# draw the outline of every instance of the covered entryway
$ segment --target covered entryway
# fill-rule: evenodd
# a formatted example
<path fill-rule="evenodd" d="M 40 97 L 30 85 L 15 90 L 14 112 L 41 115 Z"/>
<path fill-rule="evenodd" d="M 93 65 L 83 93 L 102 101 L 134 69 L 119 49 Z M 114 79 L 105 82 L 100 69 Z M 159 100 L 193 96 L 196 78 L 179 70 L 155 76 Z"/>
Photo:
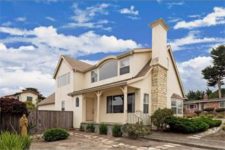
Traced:
<path fill-rule="evenodd" d="M 94 121 L 94 117 L 95 111 L 94 107 L 95 101 L 93 98 L 86 98 L 86 121 Z"/>

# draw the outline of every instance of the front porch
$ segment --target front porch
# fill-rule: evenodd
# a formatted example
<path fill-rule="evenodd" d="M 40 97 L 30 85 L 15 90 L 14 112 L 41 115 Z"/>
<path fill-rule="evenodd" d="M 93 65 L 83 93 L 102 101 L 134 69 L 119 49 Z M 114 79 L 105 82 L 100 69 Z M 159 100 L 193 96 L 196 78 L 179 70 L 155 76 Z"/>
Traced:
<path fill-rule="evenodd" d="M 125 85 L 127 86 L 120 86 L 109 88 L 104 89 L 96 91 L 88 92 L 82 94 L 82 114 L 83 112 L 82 119 L 82 123 L 92 123 L 97 124 L 101 123 L 110 124 L 118 124 L 135 123 L 139 121 L 143 121 L 145 125 L 146 124 L 149 124 L 148 119 L 149 121 L 149 110 L 147 113 L 143 113 L 143 102 L 140 100 L 142 99 L 141 94 L 141 89 L 129 86 Z M 150 107 L 149 104 L 148 107 Z"/>

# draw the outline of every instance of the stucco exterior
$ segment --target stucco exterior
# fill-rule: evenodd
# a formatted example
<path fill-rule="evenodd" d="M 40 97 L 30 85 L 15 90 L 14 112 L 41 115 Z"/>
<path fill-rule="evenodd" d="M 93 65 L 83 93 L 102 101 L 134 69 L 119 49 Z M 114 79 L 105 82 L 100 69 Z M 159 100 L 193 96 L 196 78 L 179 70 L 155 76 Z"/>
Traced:
<path fill-rule="evenodd" d="M 144 117 L 148 118 L 157 109 L 166 107 L 171 109 L 171 99 L 174 94 L 179 95 L 181 101 L 184 96 L 184 92 L 175 61 L 173 57 L 171 47 L 167 47 L 167 32 L 168 28 L 162 19 L 155 21 L 152 25 L 152 48 L 145 48 L 135 49 L 123 54 L 116 56 L 109 56 L 101 60 L 96 64 L 91 66 L 87 64 L 79 62 L 73 62 L 65 56 L 61 56 L 54 75 L 54 79 L 56 80 L 55 95 L 55 104 L 39 106 L 39 110 L 62 110 L 62 101 L 65 101 L 65 107 L 64 111 L 73 111 L 74 113 L 73 117 L 74 127 L 78 129 L 82 122 L 93 122 L 98 123 L 102 122 L 107 123 L 130 123 L 130 117 L 143 119 Z M 106 79 L 100 79 L 100 68 L 113 60 L 117 65 L 117 75 Z M 70 83 L 58 88 L 57 83 L 60 77 L 70 72 Z M 129 70 L 124 74 L 120 75 L 120 62 L 124 59 L 129 60 Z M 118 95 L 122 98 L 122 104 L 107 104 L 107 97 Z M 133 93 L 132 102 L 132 111 L 128 113 L 128 102 L 132 100 L 128 96 L 129 93 Z M 107 112 L 108 107 L 115 109 L 123 108 L 123 112 Z M 93 70 L 97 73 L 96 81 L 91 82 L 91 73 Z M 81 64 L 84 68 L 80 67 Z"/>

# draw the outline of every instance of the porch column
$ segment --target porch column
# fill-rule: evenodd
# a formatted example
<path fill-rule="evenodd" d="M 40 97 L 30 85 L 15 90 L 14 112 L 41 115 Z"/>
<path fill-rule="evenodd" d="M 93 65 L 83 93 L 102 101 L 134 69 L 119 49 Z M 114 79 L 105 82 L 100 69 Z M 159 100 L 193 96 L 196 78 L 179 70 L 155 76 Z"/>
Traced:
<path fill-rule="evenodd" d="M 99 123 L 100 121 L 100 100 L 102 93 L 101 91 L 97 91 L 96 93 L 97 99 L 97 105 L 96 118 L 96 123 Z"/>
<path fill-rule="evenodd" d="M 127 86 L 123 86 L 125 87 L 121 88 L 122 91 L 124 96 L 124 123 L 127 123 L 127 114 L 128 110 L 127 105 Z"/>

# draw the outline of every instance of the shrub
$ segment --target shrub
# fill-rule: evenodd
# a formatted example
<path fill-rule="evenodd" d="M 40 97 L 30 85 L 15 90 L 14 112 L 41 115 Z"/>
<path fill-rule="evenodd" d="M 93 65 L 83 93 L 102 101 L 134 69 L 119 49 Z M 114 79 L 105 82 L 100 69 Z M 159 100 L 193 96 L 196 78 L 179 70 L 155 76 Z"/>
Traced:
<path fill-rule="evenodd" d="M 68 138 L 69 134 L 65 129 L 57 128 L 50 128 L 52 129 L 48 129 L 45 131 L 43 136 L 44 140 L 50 142 L 50 141 L 54 141 L 66 139 Z"/>
<path fill-rule="evenodd" d="M 3 150 L 20 150 L 29 149 L 31 142 L 31 140 L 29 136 L 27 136 L 23 137 L 17 134 L 15 134 L 7 132 L 3 132 L 2 134 L 1 132 L 0 139 L 0 149 Z"/>
<path fill-rule="evenodd" d="M 193 112 L 199 116 L 202 112 L 201 110 L 195 110 L 197 111 Z"/>
<path fill-rule="evenodd" d="M 150 128 L 148 126 L 144 126 L 142 122 L 138 122 L 135 124 L 127 124 L 123 126 L 123 131 L 129 135 L 127 136 L 133 139 L 137 139 L 138 137 L 143 136 L 150 134 Z"/>
<path fill-rule="evenodd" d="M 151 120 L 153 124 L 157 127 L 158 130 L 161 130 L 165 129 L 166 125 L 165 127 L 166 124 L 165 123 L 166 118 L 170 118 L 169 117 L 173 116 L 173 111 L 171 109 L 163 108 L 165 109 L 160 109 L 156 110 L 152 116 L 151 115 Z"/>
<path fill-rule="evenodd" d="M 202 109 L 207 112 L 213 112 L 214 110 L 214 108 L 213 107 L 210 107 Z"/>
<path fill-rule="evenodd" d="M 108 135 L 107 134 L 108 129 L 106 124 L 100 124 L 99 127 L 99 133 L 102 134 Z"/>
<path fill-rule="evenodd" d="M 84 127 L 80 124 L 79 132 L 80 131 L 84 131 Z"/>
<path fill-rule="evenodd" d="M 224 118 L 225 116 L 224 114 L 219 113 L 215 116 L 218 118 Z"/>
<path fill-rule="evenodd" d="M 223 131 L 225 131 L 225 124 L 222 128 Z"/>
<path fill-rule="evenodd" d="M 112 135 L 115 137 L 122 137 L 122 129 L 121 131 L 122 126 L 120 125 L 114 125 L 112 129 Z"/>
<path fill-rule="evenodd" d="M 209 127 L 210 126 L 206 123 L 200 120 L 196 119 L 191 119 L 175 117 L 169 117 L 171 118 L 167 118 L 165 122 L 169 125 L 171 131 L 175 132 L 184 133 L 195 133 L 207 130 Z"/>
<path fill-rule="evenodd" d="M 209 125 L 209 128 L 216 127 L 220 126 L 222 122 L 221 120 L 212 120 L 214 119 L 207 117 L 202 117 L 204 116 L 197 118 L 195 119 L 203 122 L 204 122 Z"/>
<path fill-rule="evenodd" d="M 95 128 L 94 124 L 88 124 L 86 127 L 86 131 L 89 132 L 95 132 Z"/>
<path fill-rule="evenodd" d="M 214 111 L 219 112 L 225 112 L 225 108 L 218 108 Z"/>

